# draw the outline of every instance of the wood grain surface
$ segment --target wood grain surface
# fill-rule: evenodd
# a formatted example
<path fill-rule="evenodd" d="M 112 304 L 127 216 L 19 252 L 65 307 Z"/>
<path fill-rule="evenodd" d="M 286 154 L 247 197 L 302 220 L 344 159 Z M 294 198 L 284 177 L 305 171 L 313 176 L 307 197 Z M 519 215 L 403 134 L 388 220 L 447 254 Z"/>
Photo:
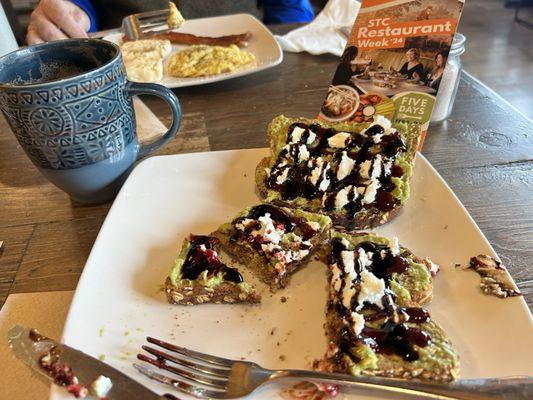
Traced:
<path fill-rule="evenodd" d="M 531 308 L 533 300 L 533 124 L 504 100 L 468 74 L 463 74 L 453 114 L 449 120 L 431 127 L 423 152 L 452 188 L 476 221 L 509 269 Z M 0 116 L 0 241 L 4 241 L 4 248 L 0 254 L 0 306 L 9 293 L 32 292 L 74 289 L 96 236 L 111 204 L 85 206 L 71 202 L 67 195 L 46 181 L 28 160 L 4 120 Z M 275 68 L 246 77 L 208 85 L 176 90 L 184 112 L 183 124 L 179 135 L 168 145 L 156 154 L 171 154 L 200 151 L 263 147 L 267 145 L 266 124 L 277 114 L 311 117 L 316 116 L 337 63 L 337 57 L 285 53 L 283 63 Z M 164 123 L 169 123 L 170 114 L 164 103 L 155 98 L 142 98 Z M 275 27 L 278 32 L 290 27 Z"/>

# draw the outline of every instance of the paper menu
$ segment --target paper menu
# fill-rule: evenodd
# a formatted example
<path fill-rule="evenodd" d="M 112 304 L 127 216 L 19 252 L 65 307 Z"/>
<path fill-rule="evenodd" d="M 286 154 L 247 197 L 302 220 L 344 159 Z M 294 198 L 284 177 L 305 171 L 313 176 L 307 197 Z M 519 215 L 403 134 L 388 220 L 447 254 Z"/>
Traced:
<path fill-rule="evenodd" d="M 352 29 L 339 64 L 336 70 L 320 113 L 319 118 L 328 122 L 371 122 L 377 114 L 394 120 L 420 123 L 422 129 L 423 141 L 441 82 L 447 59 L 465 0 L 362 0 L 361 8 Z"/>

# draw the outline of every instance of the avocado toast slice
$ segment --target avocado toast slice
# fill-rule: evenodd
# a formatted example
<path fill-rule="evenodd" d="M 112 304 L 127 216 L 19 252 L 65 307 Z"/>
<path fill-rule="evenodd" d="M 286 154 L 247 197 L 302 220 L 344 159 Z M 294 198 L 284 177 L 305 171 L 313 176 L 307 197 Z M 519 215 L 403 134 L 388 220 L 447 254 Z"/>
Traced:
<path fill-rule="evenodd" d="M 256 168 L 256 183 L 259 194 L 264 200 L 288 207 L 300 208 L 310 212 L 323 213 L 331 217 L 334 225 L 353 230 L 378 226 L 394 218 L 409 197 L 409 183 L 420 136 L 420 127 L 416 124 L 398 123 L 393 126 L 385 117 L 378 116 L 372 124 L 355 124 L 339 123 L 328 125 L 321 121 L 277 116 L 268 126 L 271 156 L 263 159 Z"/>
<path fill-rule="evenodd" d="M 327 238 L 331 224 L 330 217 L 299 210 L 285 208 L 270 204 L 261 204 L 245 209 L 231 222 L 222 225 L 213 235 L 219 239 L 224 250 L 230 254 L 234 259 L 243 264 L 253 272 L 255 276 L 271 287 L 271 291 L 275 291 L 286 286 L 293 273 L 307 263 L 310 258 Z"/>
<path fill-rule="evenodd" d="M 191 235 L 183 241 L 182 248 L 165 283 L 165 293 L 170 304 L 192 305 L 206 303 L 258 303 L 262 300 L 260 296 L 251 286 L 246 283 L 237 269 L 229 267 L 218 258 L 219 239 L 211 236 Z"/>
<path fill-rule="evenodd" d="M 423 261 L 408 250 L 398 245 L 397 241 L 370 234 L 346 234 L 333 231 L 328 251 L 328 272 L 329 290 L 325 328 L 329 343 L 328 350 L 323 360 L 317 362 L 317 368 L 333 372 L 403 378 L 417 378 L 440 381 L 450 381 L 456 378 L 459 372 L 459 357 L 443 330 L 431 318 L 427 310 L 420 307 L 431 299 L 432 286 L 431 271 L 435 265 L 427 260 Z"/>

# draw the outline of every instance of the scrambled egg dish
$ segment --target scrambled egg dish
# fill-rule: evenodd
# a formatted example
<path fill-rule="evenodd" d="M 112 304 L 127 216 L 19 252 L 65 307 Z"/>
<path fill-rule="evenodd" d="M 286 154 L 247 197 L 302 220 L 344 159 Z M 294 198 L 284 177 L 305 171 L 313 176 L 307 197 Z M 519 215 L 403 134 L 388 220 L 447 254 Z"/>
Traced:
<path fill-rule="evenodd" d="M 232 72 L 243 67 L 255 64 L 255 56 L 248 52 L 241 50 L 235 44 L 228 47 L 201 45 L 193 45 L 171 56 L 166 66 L 168 75 L 179 77 L 196 77 L 219 74 L 227 72 Z"/>
<path fill-rule="evenodd" d="M 180 27 L 184 22 L 185 21 L 182 15 L 175 4 L 171 1 L 169 3 L 169 16 L 167 20 L 167 23 L 170 29 L 176 29 Z"/>

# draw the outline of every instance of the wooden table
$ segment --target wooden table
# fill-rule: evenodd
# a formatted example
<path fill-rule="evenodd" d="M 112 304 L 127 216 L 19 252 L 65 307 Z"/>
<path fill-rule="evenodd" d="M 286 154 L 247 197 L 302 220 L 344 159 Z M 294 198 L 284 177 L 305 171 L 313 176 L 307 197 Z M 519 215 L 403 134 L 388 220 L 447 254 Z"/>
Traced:
<path fill-rule="evenodd" d="M 468 74 L 463 74 L 452 118 L 439 125 L 432 126 L 423 152 L 450 185 L 489 239 L 517 282 L 530 306 L 533 298 L 533 124 L 496 94 Z M 0 306 L 9 293 L 34 292 L 74 289 L 94 241 L 110 205 L 86 206 L 71 203 L 68 196 L 52 185 L 33 167 L 9 130 L 4 119 L 0 116 L 0 241 L 4 241 L 4 249 L 0 259 Z M 262 147 L 267 146 L 266 127 L 270 119 L 279 114 L 313 117 L 317 114 L 337 63 L 337 57 L 287 53 L 281 66 L 251 76 L 210 85 L 176 90 L 184 110 L 184 120 L 180 135 L 158 154 Z M 169 114 L 162 102 L 150 97 L 146 102 L 164 122 L 168 122 Z"/>

